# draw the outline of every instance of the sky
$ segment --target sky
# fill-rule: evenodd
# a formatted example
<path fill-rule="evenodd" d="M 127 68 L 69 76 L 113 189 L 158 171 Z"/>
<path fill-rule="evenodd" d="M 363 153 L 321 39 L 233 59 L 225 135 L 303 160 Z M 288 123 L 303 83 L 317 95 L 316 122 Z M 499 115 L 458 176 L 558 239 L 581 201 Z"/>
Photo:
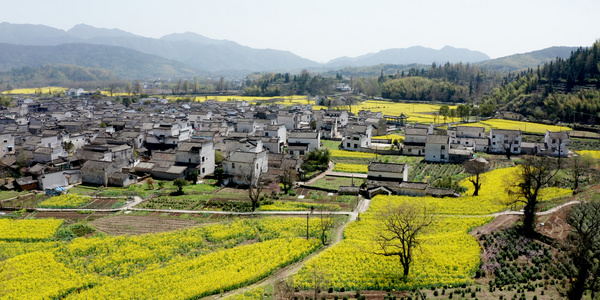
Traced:
<path fill-rule="evenodd" d="M 343 56 L 354 57 L 386 49 L 419 46 L 440 49 L 446 45 L 480 51 L 494 58 L 532 51 L 554 46 L 589 46 L 600 37 L 600 0 L 500 0 L 367 0 L 301 0 L 130 0 L 62 0 L 58 1 L 40 0 L 3 0 L 0 16 L 0 21 L 18 24 L 41 24 L 65 30 L 82 23 L 101 28 L 116 28 L 142 36 L 156 38 L 172 33 L 193 32 L 210 38 L 230 40 L 251 48 L 284 50 L 321 63 Z"/>

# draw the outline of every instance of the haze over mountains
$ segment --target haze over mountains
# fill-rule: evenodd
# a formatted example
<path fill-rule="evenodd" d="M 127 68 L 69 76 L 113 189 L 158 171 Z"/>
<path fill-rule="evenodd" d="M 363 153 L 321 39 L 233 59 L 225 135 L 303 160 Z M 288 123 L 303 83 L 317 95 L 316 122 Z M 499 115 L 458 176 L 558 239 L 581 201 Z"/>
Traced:
<path fill-rule="evenodd" d="M 110 70 L 122 78 L 144 78 L 190 76 L 194 74 L 207 74 L 240 75 L 263 71 L 292 72 L 304 69 L 337 69 L 345 67 L 356 67 L 383 64 L 424 64 L 452 62 L 481 63 L 495 69 L 510 71 L 528 67 L 533 67 L 558 57 L 568 57 L 574 48 L 570 47 L 555 47 L 523 55 L 515 55 L 500 59 L 492 60 L 484 53 L 467 49 L 460 49 L 447 46 L 439 50 L 418 46 L 402 49 L 389 49 L 352 58 L 343 57 L 332 60 L 324 65 L 301 57 L 288 51 L 249 48 L 231 41 L 211 39 L 195 33 L 177 33 L 164 36 L 158 39 L 139 36 L 119 29 L 111 29 L 97 28 L 83 24 L 77 25 L 67 31 L 42 25 L 0 23 L 0 72 L 27 66 L 35 67 L 47 64 L 63 64 Z"/>

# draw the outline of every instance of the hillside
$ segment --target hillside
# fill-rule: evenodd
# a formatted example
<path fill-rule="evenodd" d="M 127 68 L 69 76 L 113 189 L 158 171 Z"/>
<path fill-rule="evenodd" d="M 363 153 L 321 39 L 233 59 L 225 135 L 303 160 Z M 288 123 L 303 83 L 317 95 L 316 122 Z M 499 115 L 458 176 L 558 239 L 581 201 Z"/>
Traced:
<path fill-rule="evenodd" d="M 9 84 L 15 86 L 28 86 L 32 87 L 47 86 L 67 86 L 71 83 L 109 81 L 118 80 L 118 76 L 112 72 L 102 69 L 98 69 L 69 65 L 60 65 L 56 66 L 50 65 L 46 65 L 39 67 L 26 67 L 11 69 L 10 71 L 0 72 L 0 81 L 4 84 Z"/>
<path fill-rule="evenodd" d="M 435 62 L 440 63 L 450 62 L 455 63 L 461 62 L 465 63 L 470 62 L 477 62 L 490 59 L 487 55 L 481 52 L 464 49 L 455 48 L 447 46 L 439 50 L 418 46 L 408 48 L 383 50 L 377 53 L 372 53 L 352 58 L 346 57 L 335 59 L 325 64 L 325 68 L 356 67 L 383 64 L 425 64 L 429 65 Z"/>
<path fill-rule="evenodd" d="M 504 57 L 485 61 L 480 63 L 479 64 L 493 70 L 504 72 L 509 72 L 531 68 L 535 68 L 557 58 L 568 58 L 578 47 L 551 47 L 544 49 L 520 54 L 516 54 Z"/>
<path fill-rule="evenodd" d="M 113 72 L 117 75 L 124 78 L 148 78 L 166 76 L 174 76 L 191 75 L 197 72 L 178 62 L 172 61 L 156 56 L 142 53 L 121 47 L 117 47 L 85 44 L 64 44 L 56 46 L 28 46 L 4 44 L 0 44 L 0 71 L 7 71 L 14 68 L 31 67 L 37 67 L 48 64 L 57 64 L 74 65 L 91 68 L 105 69 Z"/>
<path fill-rule="evenodd" d="M 149 38 L 135 35 L 118 29 L 106 29 L 80 24 L 67 31 L 41 25 L 35 25 L 0 23 L 0 43 L 34 46 L 55 46 L 67 43 L 80 43 L 121 47 L 156 56 L 186 64 L 188 68 L 198 69 L 204 72 L 212 72 L 247 73 L 261 71 L 292 70 L 300 70 L 304 68 L 321 67 L 318 63 L 300 57 L 290 52 L 267 49 L 255 49 L 240 45 L 234 42 L 210 39 L 194 33 L 174 34 L 165 36 L 160 39 Z M 161 76 L 172 76 L 174 72 L 167 70 L 163 73 L 156 71 L 152 73 Z M 138 73 L 150 76 L 155 75 L 145 73 L 144 69 L 131 69 Z M 6 65 L 0 62 L 0 68 L 5 70 L 14 66 Z M 135 59 L 140 62 L 149 57 L 138 55 Z M 95 63 L 81 60 L 85 67 Z M 118 59 L 123 60 L 133 59 L 132 53 L 127 57 Z M 83 57 L 82 53 L 77 53 L 77 57 Z M 106 56 L 103 60 L 110 60 Z M 173 69 L 184 68 L 179 66 Z M 101 57 L 96 56 L 97 61 Z M 49 61 L 44 63 L 54 63 Z"/>

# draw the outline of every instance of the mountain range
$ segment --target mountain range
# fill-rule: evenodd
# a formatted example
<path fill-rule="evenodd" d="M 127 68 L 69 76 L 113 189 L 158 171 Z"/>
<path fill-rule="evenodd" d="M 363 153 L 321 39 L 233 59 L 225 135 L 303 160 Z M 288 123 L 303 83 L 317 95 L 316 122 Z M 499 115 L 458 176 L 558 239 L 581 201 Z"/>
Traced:
<path fill-rule="evenodd" d="M 564 47 L 529 55 L 525 57 L 518 56 L 510 58 L 492 60 L 484 53 L 467 49 L 461 49 L 447 46 L 439 50 L 417 46 L 403 49 L 389 49 L 352 58 L 343 57 L 332 60 L 324 65 L 301 57 L 288 51 L 265 49 L 256 49 L 241 45 L 232 41 L 211 39 L 192 32 L 169 34 L 158 39 L 139 36 L 119 29 L 98 28 L 83 24 L 77 25 L 67 31 L 42 25 L 4 23 L 0 23 L 0 72 L 22 67 L 35 67 L 47 64 L 66 65 L 76 65 L 84 67 L 106 69 L 124 78 L 188 77 L 198 74 L 243 75 L 253 72 L 273 71 L 278 72 L 291 72 L 307 69 L 319 70 L 366 66 L 381 64 L 408 64 L 415 63 L 424 64 L 452 62 L 475 63 L 480 62 L 496 69 L 513 70 L 525 67 L 533 67 L 557 57 L 568 57 L 573 48 Z"/>

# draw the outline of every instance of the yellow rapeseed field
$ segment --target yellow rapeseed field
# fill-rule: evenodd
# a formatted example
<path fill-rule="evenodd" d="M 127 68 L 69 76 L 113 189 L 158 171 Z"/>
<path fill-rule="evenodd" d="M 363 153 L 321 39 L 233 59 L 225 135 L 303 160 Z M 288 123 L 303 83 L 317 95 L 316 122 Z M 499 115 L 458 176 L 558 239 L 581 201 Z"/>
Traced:
<path fill-rule="evenodd" d="M 488 119 L 490 120 L 481 121 L 477 123 L 470 123 L 464 125 L 473 126 L 486 127 L 487 132 L 491 128 L 497 129 L 516 130 L 520 129 L 524 132 L 534 133 L 541 134 L 545 134 L 546 130 L 553 131 L 570 131 L 571 128 L 563 126 L 550 125 L 537 123 L 518 121 L 509 120 L 501 119 Z"/>

